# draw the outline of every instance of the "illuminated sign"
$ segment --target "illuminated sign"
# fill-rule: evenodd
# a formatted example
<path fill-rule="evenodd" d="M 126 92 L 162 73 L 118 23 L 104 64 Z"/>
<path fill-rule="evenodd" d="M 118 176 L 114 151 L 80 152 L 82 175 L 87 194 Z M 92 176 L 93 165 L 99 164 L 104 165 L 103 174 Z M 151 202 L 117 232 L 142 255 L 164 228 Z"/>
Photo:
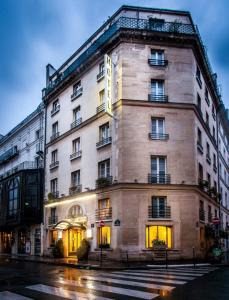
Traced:
<path fill-rule="evenodd" d="M 111 113 L 111 103 L 112 105 L 111 98 L 111 85 L 112 67 L 112 62 L 110 57 L 109 57 L 106 53 L 104 57 L 104 61 L 105 79 L 105 111 Z"/>

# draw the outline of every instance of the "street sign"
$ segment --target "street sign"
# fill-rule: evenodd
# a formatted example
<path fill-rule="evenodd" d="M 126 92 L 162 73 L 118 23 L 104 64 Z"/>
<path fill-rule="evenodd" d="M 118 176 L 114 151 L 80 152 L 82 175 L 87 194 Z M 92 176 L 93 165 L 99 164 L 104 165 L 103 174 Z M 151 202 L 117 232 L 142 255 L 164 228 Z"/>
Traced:
<path fill-rule="evenodd" d="M 120 220 L 118 219 L 116 219 L 114 223 L 114 226 L 120 226 Z"/>
<path fill-rule="evenodd" d="M 100 220 L 99 223 L 99 227 L 104 227 L 105 225 L 104 221 L 102 220 Z"/>

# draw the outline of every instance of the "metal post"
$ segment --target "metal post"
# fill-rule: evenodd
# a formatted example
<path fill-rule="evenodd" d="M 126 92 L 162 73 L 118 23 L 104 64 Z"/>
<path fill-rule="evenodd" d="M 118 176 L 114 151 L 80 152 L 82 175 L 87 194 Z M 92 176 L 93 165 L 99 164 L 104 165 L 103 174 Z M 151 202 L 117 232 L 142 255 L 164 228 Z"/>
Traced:
<path fill-rule="evenodd" d="M 167 246 L 165 249 L 165 255 L 166 265 L 166 269 L 168 269 L 168 259 Z"/>
<path fill-rule="evenodd" d="M 128 251 L 126 251 L 126 255 L 127 265 L 129 268 L 129 262 Z"/>
<path fill-rule="evenodd" d="M 102 227 L 100 227 L 100 267 L 102 267 Z"/>
<path fill-rule="evenodd" d="M 195 247 L 193 247 L 193 263 L 194 269 L 196 267 L 195 256 Z"/>

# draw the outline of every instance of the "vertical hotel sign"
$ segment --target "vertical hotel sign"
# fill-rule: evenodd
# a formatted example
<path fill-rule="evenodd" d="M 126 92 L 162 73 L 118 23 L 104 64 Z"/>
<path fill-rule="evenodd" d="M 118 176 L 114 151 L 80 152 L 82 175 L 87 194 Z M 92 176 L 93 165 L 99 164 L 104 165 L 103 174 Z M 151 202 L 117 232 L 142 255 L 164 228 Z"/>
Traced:
<path fill-rule="evenodd" d="M 105 110 L 106 112 L 111 113 L 111 104 L 112 106 L 111 97 L 111 87 L 112 69 L 112 62 L 110 57 L 106 54 L 105 53 L 104 59 L 105 83 Z"/>

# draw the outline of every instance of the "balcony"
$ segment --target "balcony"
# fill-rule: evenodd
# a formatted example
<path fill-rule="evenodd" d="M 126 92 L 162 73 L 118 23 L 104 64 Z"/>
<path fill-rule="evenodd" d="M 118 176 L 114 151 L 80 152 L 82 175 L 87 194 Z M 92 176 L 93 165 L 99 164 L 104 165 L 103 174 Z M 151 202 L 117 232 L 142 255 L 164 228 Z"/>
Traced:
<path fill-rule="evenodd" d="M 209 154 L 206 154 L 206 160 L 209 165 L 211 165 L 211 159 Z"/>
<path fill-rule="evenodd" d="M 56 216 L 52 216 L 48 218 L 48 225 L 51 226 L 57 224 L 58 220 L 58 216 L 54 215 Z"/>
<path fill-rule="evenodd" d="M 81 157 L 82 153 L 81 149 L 80 151 L 72 153 L 70 156 L 70 160 L 73 160 Z"/>
<path fill-rule="evenodd" d="M 196 79 L 200 88 L 202 88 L 202 82 L 200 76 L 196 75 Z"/>
<path fill-rule="evenodd" d="M 105 177 L 101 177 L 96 180 L 96 186 L 97 190 L 98 188 L 102 188 L 112 185 L 113 179 L 113 177 L 111 176 L 107 176 Z"/>
<path fill-rule="evenodd" d="M 59 104 L 53 108 L 51 112 L 51 118 L 53 116 L 60 111 L 60 105 Z"/>
<path fill-rule="evenodd" d="M 71 124 L 71 129 L 78 127 L 82 122 L 82 118 L 79 118 L 72 123 Z"/>
<path fill-rule="evenodd" d="M 163 67 L 167 66 L 168 64 L 168 60 L 153 59 L 149 58 L 151 59 L 148 59 L 148 62 L 150 66 Z"/>
<path fill-rule="evenodd" d="M 168 102 L 168 96 L 163 94 L 149 94 L 148 97 L 148 101 L 153 102 Z"/>
<path fill-rule="evenodd" d="M 197 148 L 200 153 L 203 154 L 203 147 L 201 142 L 199 141 L 197 141 Z"/>
<path fill-rule="evenodd" d="M 105 70 L 102 70 L 97 76 L 97 82 L 98 82 L 104 78 L 105 74 Z"/>
<path fill-rule="evenodd" d="M 171 207 L 169 206 L 165 206 L 162 208 L 161 208 L 157 206 L 153 207 L 155 206 L 149 206 L 148 209 L 148 219 L 171 219 Z"/>
<path fill-rule="evenodd" d="M 72 185 L 69 189 L 69 194 L 70 196 L 80 193 L 82 190 L 82 185 L 78 184 L 78 185 L 73 184 L 75 185 Z"/>
<path fill-rule="evenodd" d="M 153 140 L 168 140 L 169 138 L 169 134 L 157 133 L 149 133 L 149 138 Z"/>
<path fill-rule="evenodd" d="M 103 103 L 97 107 L 96 110 L 97 114 L 101 112 L 105 111 L 105 103 Z"/>
<path fill-rule="evenodd" d="M 170 184 L 171 182 L 171 178 L 170 174 L 148 174 L 148 183 L 151 184 Z"/>
<path fill-rule="evenodd" d="M 107 207 L 109 208 L 96 209 L 95 213 L 95 217 L 96 221 L 105 220 L 111 220 L 112 218 L 112 207 Z"/>
<path fill-rule="evenodd" d="M 8 162 L 9 161 L 18 155 L 19 155 L 19 151 L 17 147 L 18 146 L 15 146 L 13 147 L 8 150 L 3 154 L 0 157 L 0 165 L 1 165 Z"/>
<path fill-rule="evenodd" d="M 83 87 L 81 87 L 79 88 L 73 92 L 73 94 L 71 96 L 71 101 L 73 101 L 82 95 L 83 89 Z"/>
<path fill-rule="evenodd" d="M 52 162 L 49 166 L 50 170 L 54 169 L 58 167 L 59 167 L 59 161 L 56 161 Z"/>
<path fill-rule="evenodd" d="M 110 144 L 111 144 L 112 140 L 112 137 L 108 137 L 108 138 L 103 139 L 100 141 L 96 143 L 96 148 L 98 149 Z"/>
<path fill-rule="evenodd" d="M 55 140 L 59 137 L 60 133 L 58 132 L 55 133 L 54 132 L 50 138 L 50 142 L 54 141 Z"/>
<path fill-rule="evenodd" d="M 201 222 L 205 222 L 205 212 L 201 207 L 199 210 L 199 219 Z"/>

